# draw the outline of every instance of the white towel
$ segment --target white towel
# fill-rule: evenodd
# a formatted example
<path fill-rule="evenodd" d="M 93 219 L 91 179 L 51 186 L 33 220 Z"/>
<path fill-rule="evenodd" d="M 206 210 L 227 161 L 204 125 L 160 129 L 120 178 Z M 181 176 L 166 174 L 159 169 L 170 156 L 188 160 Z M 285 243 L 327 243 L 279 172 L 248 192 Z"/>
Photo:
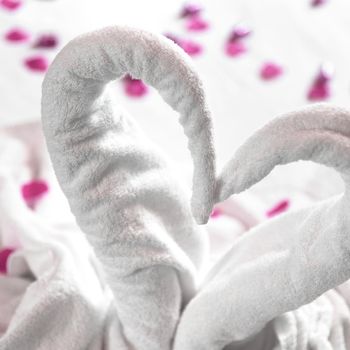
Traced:
<path fill-rule="evenodd" d="M 333 167 L 341 173 L 346 186 L 345 193 L 307 208 L 283 215 L 253 229 L 236 243 L 209 274 L 203 288 L 189 304 L 182 315 L 175 342 L 175 350 L 205 349 L 218 350 L 233 342 L 232 346 L 234 350 L 241 342 L 256 336 L 271 321 L 276 318 L 274 328 L 279 329 L 279 315 L 311 302 L 325 292 L 348 280 L 350 276 L 349 233 L 349 216 L 348 184 L 350 169 L 349 155 L 350 143 L 350 111 L 320 105 L 306 108 L 275 119 L 256 133 L 238 149 L 231 161 L 227 164 L 219 178 L 217 192 L 218 199 L 222 200 L 234 193 L 241 192 L 262 179 L 277 165 L 299 160 L 311 160 Z M 308 346 L 314 349 L 337 349 L 333 341 L 323 334 L 305 340 Z M 299 330 L 303 337 L 308 338 L 308 334 L 302 326 Z M 334 320 L 328 320 L 328 326 L 328 330 Z M 345 341 L 345 334 L 338 342 Z M 322 324 L 317 331 L 322 332 Z M 306 322 L 313 321 L 311 316 Z"/>
<path fill-rule="evenodd" d="M 43 87 L 43 123 L 46 139 L 57 177 L 80 227 L 90 242 L 91 247 L 73 221 L 69 221 L 64 227 L 47 222 L 43 213 L 31 211 L 19 196 L 18 185 L 22 174 L 34 174 L 30 167 L 23 173 L 24 164 L 30 159 L 46 160 L 44 155 L 32 157 L 27 143 L 12 137 L 0 139 L 10 147 L 0 153 L 0 158 L 7 165 L 0 175 L 0 231 L 3 242 L 12 242 L 20 248 L 17 257 L 31 277 L 21 288 L 22 298 L 8 313 L 3 323 L 10 322 L 0 340 L 0 350 L 48 349 L 203 350 L 239 349 L 252 350 L 349 349 L 350 300 L 346 226 L 347 195 L 339 196 L 260 224 L 261 212 L 250 210 L 240 199 L 231 199 L 217 207 L 226 215 L 235 217 L 241 228 L 235 228 L 237 239 L 231 248 L 216 264 L 196 292 L 196 280 L 201 279 L 201 263 L 209 259 L 205 251 L 206 235 L 194 222 L 205 223 L 214 203 L 246 189 L 262 179 L 277 165 L 301 159 L 308 159 L 334 167 L 340 172 L 347 184 L 350 112 L 326 106 L 316 106 L 278 118 L 251 137 L 237 152 L 217 180 L 210 116 L 201 83 L 185 55 L 164 38 L 129 28 L 114 27 L 77 38 L 60 53 L 48 72 Z M 151 144 L 119 106 L 113 106 L 105 92 L 106 83 L 128 72 L 155 86 L 169 104 L 179 111 L 194 162 L 192 211 L 185 187 L 173 176 L 171 165 L 157 148 Z M 17 272 L 14 255 L 9 262 L 10 273 Z M 40 168 L 40 160 L 35 167 L 49 176 L 50 172 Z M 250 232 L 241 236 L 246 228 L 252 228 Z"/>
<path fill-rule="evenodd" d="M 42 108 L 42 120 L 47 143 L 57 177 L 80 227 L 87 236 L 103 266 L 115 297 L 117 310 L 129 343 L 137 349 L 169 349 L 182 304 L 194 294 L 196 270 L 201 266 L 206 235 L 200 232 L 192 217 L 185 192 L 177 182 L 161 153 L 147 140 L 130 117 L 114 107 L 104 89 L 107 83 L 128 73 L 143 80 L 158 89 L 164 100 L 181 113 L 180 121 L 189 140 L 188 146 L 193 157 L 194 166 L 192 212 L 198 222 L 206 222 L 211 211 L 215 184 L 214 154 L 211 138 L 211 121 L 201 83 L 186 54 L 167 38 L 145 32 L 122 27 L 114 27 L 79 37 L 67 45 L 55 59 L 46 75 L 43 85 Z"/>

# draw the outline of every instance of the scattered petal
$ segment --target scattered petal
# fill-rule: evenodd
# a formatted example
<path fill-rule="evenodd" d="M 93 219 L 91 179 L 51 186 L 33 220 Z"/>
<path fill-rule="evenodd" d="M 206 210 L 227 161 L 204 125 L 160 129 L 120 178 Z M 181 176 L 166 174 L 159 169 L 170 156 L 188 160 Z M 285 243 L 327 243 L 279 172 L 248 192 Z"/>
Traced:
<path fill-rule="evenodd" d="M 227 55 L 233 57 L 238 56 L 246 52 L 247 50 L 247 48 L 244 43 L 240 41 L 235 41 L 237 42 L 230 42 L 226 43 L 226 45 L 225 50 Z"/>
<path fill-rule="evenodd" d="M 279 65 L 275 63 L 271 62 L 268 62 L 264 63 L 260 71 L 260 75 L 262 79 L 267 80 L 271 80 L 276 78 L 280 76 L 283 72 L 283 68 Z"/>
<path fill-rule="evenodd" d="M 332 64 L 328 63 L 324 63 L 321 67 L 319 72 L 315 80 L 315 84 L 324 84 L 330 82 L 334 75 L 334 68 Z"/>
<path fill-rule="evenodd" d="M 55 48 L 58 44 L 58 37 L 52 34 L 45 34 L 40 36 L 33 46 L 36 48 Z"/>
<path fill-rule="evenodd" d="M 2 248 L 4 249 L 0 249 L 0 273 L 5 274 L 7 273 L 7 262 L 9 257 L 15 250 L 12 248 Z"/>
<path fill-rule="evenodd" d="M 174 43 L 179 45 L 179 41 L 180 41 L 178 37 L 170 33 L 165 33 L 164 36 L 174 42 Z"/>
<path fill-rule="evenodd" d="M 210 218 L 217 218 L 223 215 L 222 211 L 218 208 L 214 208 L 211 214 L 210 213 Z"/>
<path fill-rule="evenodd" d="M 131 97 L 141 97 L 148 93 L 148 88 L 142 81 L 137 79 L 133 79 L 130 75 L 126 75 L 123 80 L 124 86 L 124 90 L 127 95 Z"/>
<path fill-rule="evenodd" d="M 290 204 L 289 200 L 285 199 L 286 200 L 282 200 L 266 212 L 266 216 L 270 218 L 284 212 L 288 209 Z"/>
<path fill-rule="evenodd" d="M 29 33 L 24 30 L 19 28 L 16 28 L 9 31 L 5 34 L 5 39 L 10 42 L 16 42 L 16 43 L 20 42 L 24 42 L 28 40 L 30 36 Z"/>
<path fill-rule="evenodd" d="M 308 93 L 308 99 L 311 101 L 320 101 L 328 99 L 331 95 L 331 90 L 329 85 L 327 84 L 323 84 L 325 85 L 316 85 L 312 86 Z"/>
<path fill-rule="evenodd" d="M 23 185 L 22 186 L 21 190 L 23 199 L 27 202 L 32 202 L 33 200 L 37 200 L 41 198 L 42 196 L 48 192 L 48 186 L 46 182 L 41 180 L 34 180 L 30 182 Z"/>
<path fill-rule="evenodd" d="M 180 46 L 185 52 L 191 56 L 195 56 L 200 54 L 203 52 L 203 48 L 200 44 L 195 42 L 191 40 L 185 40 L 178 37 L 172 34 L 166 33 L 168 34 L 164 34 L 167 38 L 171 40 L 176 44 Z"/>
<path fill-rule="evenodd" d="M 239 40 L 243 39 L 251 35 L 251 30 L 247 27 L 243 25 L 239 25 L 235 26 L 230 35 L 228 41 L 231 42 L 235 42 Z"/>
<path fill-rule="evenodd" d="M 326 2 L 327 4 L 327 0 L 312 0 L 311 2 L 311 6 L 314 7 L 318 7 L 325 4 Z"/>
<path fill-rule="evenodd" d="M 27 68 L 33 71 L 38 72 L 45 72 L 48 68 L 49 64 L 47 59 L 45 57 L 41 56 L 35 56 L 33 57 L 32 57 L 25 59 L 24 63 Z"/>
<path fill-rule="evenodd" d="M 308 92 L 307 96 L 308 100 L 313 101 L 319 101 L 328 99 L 331 95 L 331 91 L 330 82 L 333 77 L 334 73 L 334 69 L 331 64 L 327 63 L 322 65 L 311 86 Z"/>
<path fill-rule="evenodd" d="M 203 49 L 201 45 L 200 44 L 193 41 L 187 40 L 184 40 L 180 41 L 179 45 L 185 52 L 191 56 L 196 56 L 202 53 Z"/>
<path fill-rule="evenodd" d="M 198 15 L 204 9 L 198 4 L 193 3 L 191 4 L 186 4 L 182 9 L 180 13 L 180 17 L 184 18 L 186 17 L 190 17 Z"/>
<path fill-rule="evenodd" d="M 203 31 L 208 29 L 209 27 L 209 22 L 203 19 L 198 16 L 192 16 L 188 21 L 186 25 L 187 30 L 192 31 Z"/>
<path fill-rule="evenodd" d="M 17 10 L 22 4 L 22 0 L 0 0 L 0 5 L 4 8 L 11 11 Z"/>

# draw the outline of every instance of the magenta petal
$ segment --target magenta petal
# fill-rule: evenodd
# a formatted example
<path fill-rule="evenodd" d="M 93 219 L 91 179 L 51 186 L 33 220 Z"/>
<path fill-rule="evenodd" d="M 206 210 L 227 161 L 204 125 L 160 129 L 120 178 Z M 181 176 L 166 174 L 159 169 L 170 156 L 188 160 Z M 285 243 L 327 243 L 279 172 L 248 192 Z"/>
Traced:
<path fill-rule="evenodd" d="M 282 74 L 283 72 L 283 68 L 279 65 L 272 62 L 267 62 L 265 63 L 264 63 L 260 71 L 260 75 L 262 79 L 267 80 L 271 80 L 276 78 Z"/>
<path fill-rule="evenodd" d="M 187 21 L 186 28 L 190 31 L 203 31 L 208 29 L 209 27 L 209 23 L 205 20 L 197 16 L 195 16 L 191 18 Z"/>
<path fill-rule="evenodd" d="M 331 96 L 331 92 L 330 83 L 334 75 L 334 66 L 329 63 L 324 63 L 321 67 L 314 80 L 308 92 L 307 98 L 311 101 L 318 101 L 327 99 Z"/>
<path fill-rule="evenodd" d="M 0 250 L 0 273 L 6 274 L 7 272 L 7 262 L 9 257 L 14 251 L 14 249 L 12 248 L 5 248 Z"/>
<path fill-rule="evenodd" d="M 58 39 L 55 35 L 51 34 L 46 34 L 41 36 L 40 36 L 33 46 L 36 48 L 55 48 L 58 44 Z"/>
<path fill-rule="evenodd" d="M 44 194 L 48 192 L 48 186 L 46 182 L 39 180 L 34 180 L 30 182 L 23 185 L 21 189 L 22 195 L 25 201 L 30 201 L 38 199 Z"/>
<path fill-rule="evenodd" d="M 127 95 L 131 97 L 141 97 L 148 93 L 148 88 L 142 81 L 137 79 L 133 79 L 130 75 L 126 75 L 123 79 L 124 86 L 124 90 Z"/>
<path fill-rule="evenodd" d="M 280 214 L 288 209 L 290 204 L 289 200 L 285 199 L 287 200 L 282 200 L 266 212 L 266 216 L 269 217 L 269 218 L 274 216 Z"/>
<path fill-rule="evenodd" d="M 192 3 L 194 4 L 189 4 L 185 5 L 181 11 L 180 16 L 180 17 L 184 18 L 185 17 L 191 17 L 199 14 L 203 9 L 199 4 L 196 4 Z"/>
<path fill-rule="evenodd" d="M 170 33 L 165 33 L 164 36 L 175 43 L 178 44 L 179 40 L 178 37 Z"/>
<path fill-rule="evenodd" d="M 27 68 L 33 71 L 40 72 L 45 72 L 48 68 L 49 64 L 47 59 L 45 57 L 41 56 L 35 56 L 33 57 L 32 57 L 25 59 L 24 63 Z"/>
<path fill-rule="evenodd" d="M 22 0 L 0 0 L 0 5 L 4 8 L 11 11 L 17 10 L 22 4 Z"/>
<path fill-rule="evenodd" d="M 313 7 L 317 7 L 323 5 L 328 1 L 326 0 L 312 0 L 311 2 L 311 6 Z"/>
<path fill-rule="evenodd" d="M 203 49 L 203 47 L 198 43 L 188 40 L 183 40 L 179 42 L 179 46 L 188 54 L 191 56 L 196 56 L 202 53 Z"/>
<path fill-rule="evenodd" d="M 200 44 L 190 40 L 185 40 L 178 37 L 172 34 L 167 33 L 165 36 L 179 46 L 188 54 L 191 56 L 195 56 L 200 54 L 203 52 L 203 48 Z"/>
<path fill-rule="evenodd" d="M 329 84 L 314 84 L 310 89 L 307 96 L 310 101 L 319 101 L 328 99 L 331 95 L 331 90 Z"/>
<path fill-rule="evenodd" d="M 247 37 L 251 34 L 251 30 L 247 27 L 242 25 L 237 25 L 232 31 L 229 37 L 228 41 L 233 42 L 240 40 Z"/>
<path fill-rule="evenodd" d="M 317 84 L 322 84 L 327 83 L 333 78 L 334 74 L 334 68 L 332 64 L 328 63 L 323 63 L 325 64 L 322 64 L 319 72 L 315 79 L 314 83 Z"/>
<path fill-rule="evenodd" d="M 228 42 L 226 45 L 225 50 L 227 55 L 233 57 L 238 56 L 246 52 L 247 50 L 247 49 L 244 43 L 240 41 L 235 41 L 237 42 Z"/>
<path fill-rule="evenodd" d="M 16 28 L 9 31 L 5 34 L 5 39 L 10 42 L 23 42 L 28 40 L 30 36 L 29 33 L 19 28 Z"/>

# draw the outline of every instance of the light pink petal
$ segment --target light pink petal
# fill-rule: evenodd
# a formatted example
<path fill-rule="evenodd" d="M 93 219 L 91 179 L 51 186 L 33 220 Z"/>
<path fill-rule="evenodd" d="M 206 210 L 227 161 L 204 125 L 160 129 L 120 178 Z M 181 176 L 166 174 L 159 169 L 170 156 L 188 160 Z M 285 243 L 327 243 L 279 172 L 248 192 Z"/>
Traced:
<path fill-rule="evenodd" d="M 289 208 L 290 204 L 289 200 L 285 199 L 286 200 L 282 200 L 279 202 L 266 212 L 266 216 L 270 218 L 284 212 Z"/>
<path fill-rule="evenodd" d="M 190 17 L 198 15 L 204 9 L 199 4 L 193 3 L 191 4 L 186 4 L 182 9 L 180 13 L 180 17 L 184 18 L 185 17 Z"/>
<path fill-rule="evenodd" d="M 181 41 L 178 36 L 175 35 L 171 33 L 165 33 L 164 36 L 166 37 L 178 45 L 179 45 L 180 40 Z"/>
<path fill-rule="evenodd" d="M 280 76 L 283 72 L 283 68 L 279 65 L 275 63 L 271 62 L 265 62 L 261 68 L 260 73 L 261 78 L 265 80 L 271 80 L 276 78 Z"/>
<path fill-rule="evenodd" d="M 311 6 L 314 7 L 318 7 L 327 3 L 327 0 L 312 0 L 311 2 Z"/>
<path fill-rule="evenodd" d="M 247 52 L 247 48 L 243 42 L 241 41 L 236 41 L 234 42 L 227 42 L 225 48 L 226 53 L 227 55 L 232 57 L 239 56 Z"/>
<path fill-rule="evenodd" d="M 8 10 L 12 11 L 17 10 L 20 6 L 21 8 L 22 2 L 23 4 L 22 0 L 0 0 L 0 6 Z"/>
<path fill-rule="evenodd" d="M 203 52 L 203 48 L 201 44 L 198 43 L 191 40 L 182 39 L 175 35 L 169 33 L 165 33 L 167 34 L 164 34 L 167 38 L 171 40 L 176 44 L 180 46 L 185 52 L 191 56 L 195 56 L 200 54 Z"/>
<path fill-rule="evenodd" d="M 238 25 L 234 27 L 229 37 L 228 41 L 233 42 L 237 42 L 235 41 L 241 40 L 251 35 L 251 29 L 243 25 Z"/>
<path fill-rule="evenodd" d="M 196 56 L 202 53 L 203 52 L 203 48 L 200 44 L 190 40 L 183 40 L 179 42 L 179 46 L 188 54 L 191 56 Z"/>
<path fill-rule="evenodd" d="M 34 56 L 26 59 L 25 59 L 24 63 L 27 68 L 32 71 L 39 72 L 46 72 L 47 68 L 48 70 L 49 63 L 45 56 Z"/>
<path fill-rule="evenodd" d="M 209 27 L 209 22 L 203 19 L 198 16 L 194 16 L 188 19 L 186 26 L 187 30 L 192 31 L 203 31 L 208 29 Z"/>
<path fill-rule="evenodd" d="M 37 48 L 53 48 L 57 47 L 58 43 L 58 39 L 56 35 L 52 34 L 43 34 L 45 35 L 41 35 L 34 44 L 34 47 Z"/>
<path fill-rule="evenodd" d="M 16 28 L 9 31 L 5 34 L 5 38 L 7 41 L 16 43 L 23 42 L 27 41 L 30 37 L 30 36 L 28 32 L 24 30 L 19 28 Z"/>
<path fill-rule="evenodd" d="M 334 66 L 328 63 L 324 63 L 321 67 L 314 80 L 308 92 L 307 97 L 310 101 L 320 101 L 328 99 L 331 95 L 331 89 L 330 84 L 332 79 L 334 75 Z"/>
<path fill-rule="evenodd" d="M 5 274 L 7 273 L 7 263 L 9 256 L 16 250 L 12 248 L 4 248 L 0 250 L 0 273 Z"/>
<path fill-rule="evenodd" d="M 133 79 L 130 75 L 126 75 L 123 80 L 124 88 L 125 93 L 129 96 L 132 97 L 141 97 L 147 94 L 148 92 L 148 87 L 141 81 L 143 80 Z"/>
<path fill-rule="evenodd" d="M 23 185 L 21 189 L 22 195 L 25 201 L 31 201 L 36 200 L 40 198 L 45 194 L 47 193 L 49 188 L 47 183 L 45 181 L 39 180 L 34 180 L 30 182 Z"/>
<path fill-rule="evenodd" d="M 324 84 L 316 84 L 311 87 L 309 91 L 307 96 L 310 101 L 320 101 L 328 99 L 331 95 L 331 91 L 330 87 L 328 83 Z"/>
<path fill-rule="evenodd" d="M 322 84 L 330 82 L 334 75 L 334 66 L 330 63 L 327 62 L 322 64 L 319 71 L 314 80 L 314 83 L 317 84 Z"/>

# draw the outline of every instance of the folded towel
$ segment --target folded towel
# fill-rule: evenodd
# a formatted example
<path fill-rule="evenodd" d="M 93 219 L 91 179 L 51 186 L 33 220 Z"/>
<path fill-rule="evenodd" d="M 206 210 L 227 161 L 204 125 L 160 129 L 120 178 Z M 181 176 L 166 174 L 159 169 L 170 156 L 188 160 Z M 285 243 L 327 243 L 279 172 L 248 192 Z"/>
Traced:
<path fill-rule="evenodd" d="M 119 317 L 127 340 L 136 349 L 169 349 L 182 305 L 194 294 L 196 270 L 201 266 L 206 239 L 194 222 L 186 194 L 172 174 L 171 167 L 156 147 L 152 145 L 126 113 L 114 107 L 105 89 L 107 83 L 128 73 L 155 87 L 166 101 L 181 114 L 180 121 L 188 138 L 194 165 L 192 212 L 198 223 L 206 222 L 211 211 L 215 184 L 215 166 L 211 130 L 211 121 L 201 83 L 186 54 L 167 38 L 124 27 L 114 27 L 79 37 L 66 46 L 51 65 L 43 83 L 42 118 L 47 144 L 57 177 L 78 223 L 90 242 L 102 264 L 114 294 Z"/>
<path fill-rule="evenodd" d="M 91 248 L 67 211 L 62 211 L 54 197 L 53 179 L 48 177 L 51 172 L 46 156 L 40 129 L 40 125 L 31 124 L 4 130 L 0 132 L 1 149 L 0 158 L 3 162 L 0 174 L 0 250 L 4 247 L 11 247 L 14 252 L 8 257 L 6 274 L 0 274 L 0 297 L 1 301 L 0 322 L 1 326 L 0 349 L 5 350 L 84 349 L 99 350 L 112 341 L 112 348 L 117 348 L 123 337 L 115 311 L 113 295 L 100 272 L 99 264 Z M 54 201 L 55 210 L 60 219 L 58 224 L 38 206 L 35 211 L 28 207 L 21 193 L 21 186 L 39 174 L 45 174 L 45 180 L 50 183 L 49 199 Z"/>
<path fill-rule="evenodd" d="M 199 349 L 222 349 L 230 343 L 233 350 L 243 341 L 247 341 L 258 334 L 271 321 L 286 312 L 297 308 L 312 301 L 328 290 L 350 279 L 350 262 L 348 234 L 350 220 L 347 214 L 349 208 L 348 189 L 350 165 L 349 161 L 350 137 L 350 111 L 327 106 L 320 105 L 306 108 L 275 119 L 256 133 L 239 148 L 218 179 L 217 199 L 222 200 L 234 193 L 241 192 L 262 179 L 277 165 L 300 160 L 312 160 L 332 167 L 341 173 L 346 186 L 344 194 L 298 211 L 288 213 L 255 228 L 235 243 L 231 249 L 213 269 L 209 274 L 200 292 L 191 300 L 183 314 L 179 325 L 175 342 L 175 349 L 182 350 Z M 326 336 L 310 340 L 309 346 L 315 349 L 337 349 Z M 336 340 L 345 342 L 345 334 L 342 339 Z"/>
<path fill-rule="evenodd" d="M 196 296 L 196 278 L 205 255 L 205 238 L 194 221 L 205 224 L 215 201 L 221 201 L 248 188 L 263 178 L 276 166 L 301 159 L 314 161 L 333 167 L 341 173 L 346 185 L 348 181 L 347 153 L 349 148 L 350 112 L 322 105 L 304 109 L 276 119 L 254 135 L 240 148 L 216 180 L 215 173 L 215 154 L 212 139 L 211 121 L 201 82 L 184 53 L 167 39 L 129 28 L 115 27 L 83 36 L 74 40 L 59 54 L 48 72 L 43 85 L 42 118 L 47 144 L 57 177 L 80 227 L 86 235 L 103 267 L 108 283 L 113 293 L 113 312 L 119 325 L 117 337 L 121 349 L 170 349 L 181 350 L 204 349 L 289 349 L 293 348 L 335 349 L 347 346 L 345 327 L 349 317 L 337 311 L 345 302 L 339 291 L 322 294 L 348 280 L 350 276 L 347 240 L 347 193 L 298 211 L 289 213 L 257 226 L 237 241 L 225 256 L 213 267 Z M 171 167 L 159 150 L 149 142 L 126 113 L 113 104 L 105 89 L 106 83 L 127 73 L 155 87 L 169 104 L 181 114 L 180 121 L 188 138 L 194 166 L 192 212 L 186 192 L 171 173 Z M 244 216 L 249 227 L 255 224 L 255 216 Z M 185 311 L 181 316 L 181 306 L 187 304 Z M 172 341 L 179 321 L 174 346 Z"/>

